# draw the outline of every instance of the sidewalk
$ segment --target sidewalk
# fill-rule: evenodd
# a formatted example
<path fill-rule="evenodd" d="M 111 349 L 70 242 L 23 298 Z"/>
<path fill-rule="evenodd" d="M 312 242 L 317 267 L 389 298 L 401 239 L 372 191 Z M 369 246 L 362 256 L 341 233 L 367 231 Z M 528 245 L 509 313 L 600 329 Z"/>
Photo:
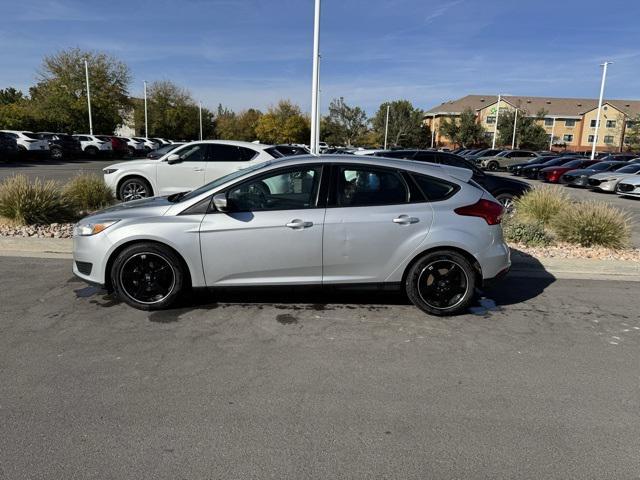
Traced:
<path fill-rule="evenodd" d="M 518 252 L 512 252 L 512 268 L 509 274 L 511 278 L 526 277 L 553 277 L 563 279 L 640 281 L 640 262 L 613 260 L 582 259 L 547 258 L 543 257 L 537 258 L 531 257 Z M 21 238 L 17 237 L 0 237 L 0 256 L 72 259 L 72 239 Z"/>

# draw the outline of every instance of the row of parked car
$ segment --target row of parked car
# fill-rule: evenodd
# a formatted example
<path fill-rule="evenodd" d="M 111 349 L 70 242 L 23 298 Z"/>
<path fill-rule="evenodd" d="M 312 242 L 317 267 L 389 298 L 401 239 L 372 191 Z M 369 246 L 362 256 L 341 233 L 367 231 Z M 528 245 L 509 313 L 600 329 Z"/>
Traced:
<path fill-rule="evenodd" d="M 21 155 L 61 160 L 84 155 L 90 157 L 120 157 L 120 158 L 145 156 L 161 148 L 170 146 L 177 143 L 163 138 L 125 137 L 106 135 L 76 134 L 71 135 L 63 133 L 22 131 L 14 130 L 0 130 L 0 160 L 10 160 Z"/>
<path fill-rule="evenodd" d="M 547 183 L 562 184 L 577 188 L 587 188 L 598 191 L 617 194 L 628 197 L 640 197 L 640 157 L 634 154 L 621 153 L 602 156 L 593 160 L 588 157 L 569 155 L 545 155 L 520 163 L 513 164 L 508 167 L 508 171 L 514 175 L 542 181 Z"/>

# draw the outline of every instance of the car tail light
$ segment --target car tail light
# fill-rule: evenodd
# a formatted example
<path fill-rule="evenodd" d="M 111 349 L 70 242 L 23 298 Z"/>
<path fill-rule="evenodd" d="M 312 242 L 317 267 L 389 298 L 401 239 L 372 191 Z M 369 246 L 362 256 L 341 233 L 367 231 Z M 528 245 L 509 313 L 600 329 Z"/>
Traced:
<path fill-rule="evenodd" d="M 479 201 L 472 205 L 465 206 L 456 208 L 454 211 L 457 215 L 466 216 L 481 217 L 486 221 L 488 225 L 495 225 L 500 223 L 504 212 L 503 207 L 498 203 L 484 199 L 480 199 Z"/>

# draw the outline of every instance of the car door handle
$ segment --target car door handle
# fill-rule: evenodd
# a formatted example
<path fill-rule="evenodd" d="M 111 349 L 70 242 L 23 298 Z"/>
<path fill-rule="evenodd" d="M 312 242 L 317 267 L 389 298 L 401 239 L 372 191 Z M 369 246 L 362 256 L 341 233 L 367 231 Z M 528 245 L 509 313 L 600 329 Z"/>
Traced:
<path fill-rule="evenodd" d="M 193 171 L 200 172 L 204 171 L 204 168 L 200 167 L 195 167 L 194 166 Z"/>
<path fill-rule="evenodd" d="M 397 224 L 404 225 L 413 224 L 419 222 L 419 219 L 415 217 L 410 217 L 407 215 L 401 215 L 393 219 L 393 222 Z"/>
<path fill-rule="evenodd" d="M 313 226 L 313 222 L 308 221 L 304 221 L 300 219 L 295 219 L 290 222 L 286 224 L 286 227 L 293 229 L 302 229 L 307 228 Z"/>

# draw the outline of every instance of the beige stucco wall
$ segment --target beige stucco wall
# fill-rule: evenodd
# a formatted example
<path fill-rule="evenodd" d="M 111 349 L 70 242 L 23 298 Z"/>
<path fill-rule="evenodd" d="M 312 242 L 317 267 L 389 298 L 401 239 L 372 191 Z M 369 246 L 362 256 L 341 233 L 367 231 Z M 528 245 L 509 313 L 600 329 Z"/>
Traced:
<path fill-rule="evenodd" d="M 605 104 L 602 109 L 600 127 L 598 131 L 598 140 L 595 148 L 605 149 L 620 150 L 622 135 L 624 128 L 625 117 L 623 113 L 611 105 Z M 583 115 L 584 126 L 580 141 L 581 145 L 591 147 L 592 144 L 588 141 L 589 135 L 595 135 L 596 128 L 590 126 L 592 120 L 596 121 L 597 115 L 597 108 Z M 616 121 L 615 127 L 607 128 L 607 120 Z M 605 143 L 605 136 L 613 136 L 613 143 Z"/>

